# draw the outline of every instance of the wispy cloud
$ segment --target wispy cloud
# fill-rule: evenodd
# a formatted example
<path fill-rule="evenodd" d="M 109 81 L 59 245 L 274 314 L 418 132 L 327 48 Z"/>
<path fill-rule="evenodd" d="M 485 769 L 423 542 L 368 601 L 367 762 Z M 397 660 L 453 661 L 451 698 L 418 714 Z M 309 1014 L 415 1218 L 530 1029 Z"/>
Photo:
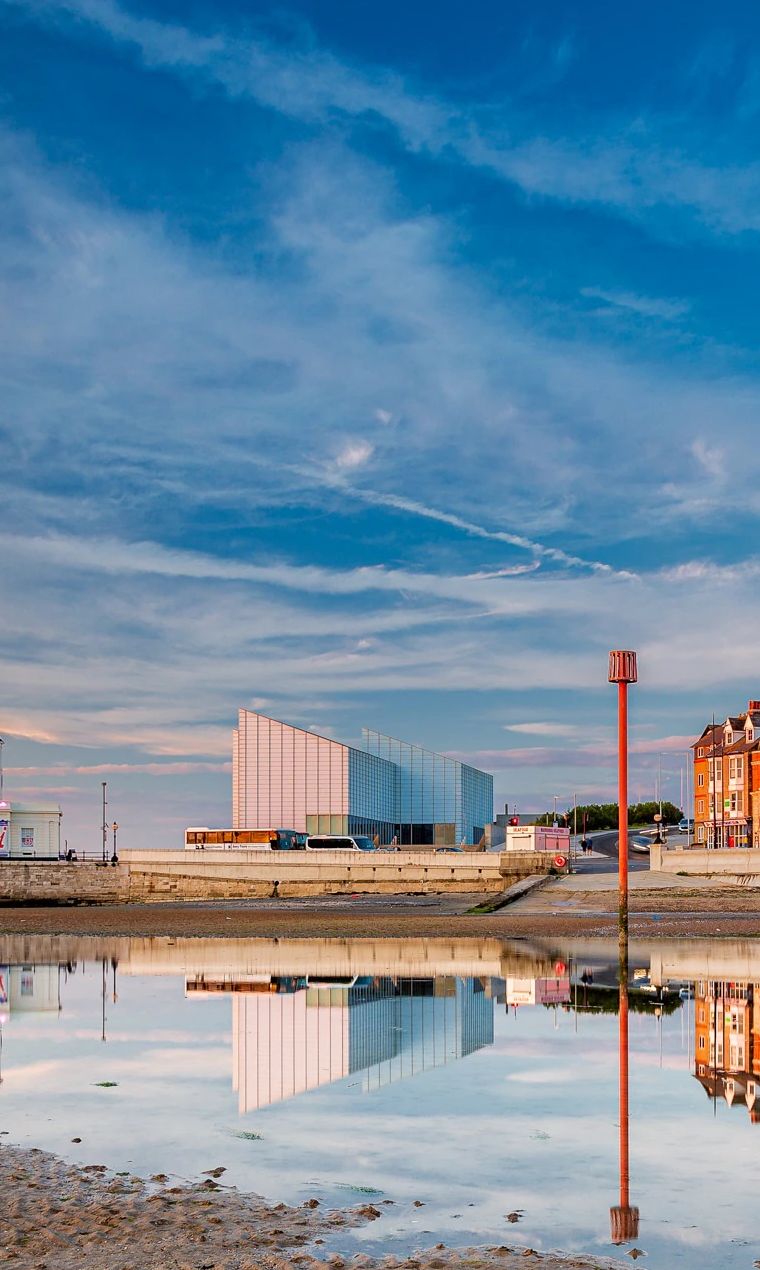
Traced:
<path fill-rule="evenodd" d="M 504 725 L 505 730 L 528 735 L 545 736 L 567 736 L 577 734 L 579 730 L 576 725 L 550 721 L 530 721 L 528 722 L 508 724 Z"/>
<path fill-rule="evenodd" d="M 723 450 L 718 446 L 708 444 L 703 438 L 696 438 L 691 447 L 692 454 L 706 474 L 716 480 L 721 480 L 725 474 L 725 455 Z"/>
<path fill-rule="evenodd" d="M 351 441 L 344 445 L 338 454 L 335 461 L 338 468 L 344 471 L 351 471 L 365 466 L 373 456 L 374 446 L 366 441 Z"/>
<path fill-rule="evenodd" d="M 685 301 L 643 295 L 629 292 L 612 291 L 601 288 L 586 287 L 580 292 L 584 297 L 599 300 L 611 311 L 620 310 L 644 317 L 673 321 L 682 316 L 688 311 L 689 306 Z"/>
<path fill-rule="evenodd" d="M 147 763 L 110 763 L 75 765 L 62 764 L 52 765 L 37 765 L 6 768 L 9 778 L 13 779 L 15 787 L 17 777 L 34 776 L 54 777 L 111 774 L 147 774 L 157 776 L 187 775 L 196 772 L 231 771 L 231 762 L 186 761 L 182 762 Z"/>
<path fill-rule="evenodd" d="M 473 105 L 466 111 L 385 68 L 354 66 L 317 45 L 280 47 L 265 38 L 240 37 L 220 30 L 206 36 L 183 26 L 134 15 L 112 0 L 10 0 L 43 21 L 65 15 L 137 50 L 148 69 L 165 69 L 222 85 L 232 97 L 247 96 L 282 114 L 310 123 L 326 123 L 335 111 L 357 120 L 379 118 L 391 125 L 408 148 L 450 160 L 452 155 L 471 167 L 482 168 L 522 188 L 526 193 L 578 204 L 599 204 L 624 215 L 644 216 L 659 207 L 684 211 L 715 232 L 733 234 L 760 229 L 760 164 L 715 164 L 690 156 L 667 140 L 668 126 L 657 133 L 656 120 L 644 121 L 640 115 L 615 125 L 593 126 L 583 138 L 519 135 L 526 128 L 519 116 L 495 126 L 489 119 L 493 111 Z"/>

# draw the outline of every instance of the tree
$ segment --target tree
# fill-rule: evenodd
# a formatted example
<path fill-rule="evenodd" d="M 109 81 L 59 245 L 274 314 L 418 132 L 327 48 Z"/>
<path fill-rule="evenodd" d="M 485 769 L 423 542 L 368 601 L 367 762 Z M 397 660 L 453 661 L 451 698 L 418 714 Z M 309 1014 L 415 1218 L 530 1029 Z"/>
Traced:
<path fill-rule="evenodd" d="M 578 830 L 582 830 L 585 816 L 585 826 L 588 831 L 614 829 L 618 828 L 618 803 L 604 803 L 578 806 L 576 810 Z M 628 814 L 628 823 L 632 826 L 654 825 L 654 817 L 659 811 L 659 802 L 649 801 L 629 805 Z M 662 806 L 663 823 L 668 824 L 676 824 L 682 817 L 683 812 L 670 801 L 663 801 Z M 570 808 L 567 812 L 557 813 L 558 824 L 572 826 L 574 809 Z M 553 812 L 548 812 L 536 817 L 534 824 L 549 826 L 553 824 Z"/>

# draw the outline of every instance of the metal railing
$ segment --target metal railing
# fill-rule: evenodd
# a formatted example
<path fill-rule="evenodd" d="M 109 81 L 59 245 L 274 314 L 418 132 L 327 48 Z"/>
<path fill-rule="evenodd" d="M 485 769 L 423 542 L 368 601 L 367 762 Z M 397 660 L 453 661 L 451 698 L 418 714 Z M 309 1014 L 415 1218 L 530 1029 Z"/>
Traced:
<path fill-rule="evenodd" d="M 27 852 L 0 856 L 0 866 L 4 863 L 32 862 L 37 863 L 62 864 L 93 863 L 108 866 L 118 862 L 118 857 L 114 858 L 111 854 L 104 859 L 101 851 L 92 850 L 88 851 L 72 851 L 64 855 L 54 855 L 49 853 Z"/>

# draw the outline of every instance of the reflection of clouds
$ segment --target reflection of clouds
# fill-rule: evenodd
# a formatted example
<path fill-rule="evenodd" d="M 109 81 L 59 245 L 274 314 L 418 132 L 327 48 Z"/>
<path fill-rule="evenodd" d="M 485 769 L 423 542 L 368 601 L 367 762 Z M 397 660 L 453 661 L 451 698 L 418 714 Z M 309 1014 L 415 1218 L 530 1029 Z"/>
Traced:
<path fill-rule="evenodd" d="M 691 1074 L 691 1066 L 686 1051 L 682 1054 L 670 1054 L 664 1053 L 661 1061 L 658 1053 L 648 1051 L 637 1054 L 635 1060 L 637 1069 L 652 1068 L 657 1068 Z"/>
<path fill-rule="evenodd" d="M 65 1070 L 65 1064 L 60 1060 L 52 1059 L 48 1060 L 42 1060 L 19 1067 L 6 1067 L 3 1073 L 3 1084 L 17 1089 L 36 1088 L 39 1081 Z"/>
<path fill-rule="evenodd" d="M 569 1071 L 557 1071 L 549 1068 L 542 1070 L 531 1069 L 526 1071 L 509 1073 L 505 1076 L 506 1080 L 520 1083 L 533 1084 L 560 1084 L 573 1082 L 576 1078 L 574 1073 Z"/>
<path fill-rule="evenodd" d="M 227 1049 L 208 1048 L 174 1049 L 165 1050 L 150 1048 L 140 1057 L 128 1058 L 102 1047 L 98 1058 L 85 1068 L 74 1064 L 66 1057 L 39 1061 L 35 1063 L 6 1068 L 2 1080 L 18 1088 L 35 1087 L 38 1080 L 54 1077 L 58 1092 L 76 1092 L 92 1086 L 93 1074 L 107 1072 L 107 1078 L 122 1081 L 129 1077 L 144 1077 L 153 1080 L 196 1079 L 202 1066 L 205 1076 L 227 1076 L 229 1072 L 229 1054 Z"/>
<path fill-rule="evenodd" d="M 371 1226 L 349 1237 L 366 1250 L 400 1230 L 408 1248 L 428 1228 L 448 1244 L 502 1242 L 509 1208 L 526 1210 L 518 1232 L 510 1228 L 510 1243 L 546 1250 L 560 1243 L 571 1252 L 597 1251 L 608 1266 L 628 1263 L 609 1259 L 608 1209 L 617 1189 L 617 1016 L 584 1016 L 560 1015 L 557 1031 L 553 1011 L 523 1006 L 517 1016 L 495 1007 L 495 1045 L 406 1083 L 369 1089 L 365 1073 L 350 1076 L 299 1099 L 238 1118 L 231 1086 L 230 1001 L 207 1000 L 202 1010 L 184 999 L 178 979 L 134 978 L 108 1010 L 109 1043 L 105 1047 L 91 1023 L 99 1008 L 100 978 L 92 974 L 69 981 L 60 1018 L 6 1032 L 9 1079 L 0 1092 L 4 1126 L 28 1144 L 72 1153 L 71 1136 L 84 1138 L 76 1158 L 144 1174 L 161 1171 L 195 1177 L 216 1163 L 227 1166 L 226 1182 L 295 1203 L 314 1193 L 328 1203 L 349 1205 L 357 1198 L 338 1184 L 374 1186 L 398 1202 L 382 1232 Z M 679 1024 L 668 1023 L 663 1033 L 663 1066 L 660 1072 L 655 1020 L 637 1019 L 631 1098 L 632 1198 L 642 1211 L 642 1245 L 654 1267 L 691 1270 L 698 1250 L 700 1265 L 744 1270 L 745 1262 L 731 1258 L 726 1230 L 736 1239 L 754 1238 L 756 1143 L 725 1106 L 715 1122 L 705 1094 L 683 1067 Z M 246 1142 L 233 1136 L 242 1129 L 261 1133 L 262 1141 Z M 116 1090 L 96 1090 L 91 1083 L 106 1078 L 120 1082 Z M 55 1057 L 38 1057 L 56 1039 Z M 359 1150 L 348 1157 L 345 1144 L 357 1142 Z M 410 1202 L 425 1200 L 421 1215 Z"/>
<path fill-rule="evenodd" d="M 101 1028 L 66 1028 L 63 1036 L 60 1026 L 33 1028 L 15 1027 L 16 1019 L 12 1014 L 9 1021 L 13 1023 L 12 1041 L 24 1040 L 29 1041 L 52 1040 L 56 1042 L 86 1041 L 88 1042 L 101 1041 Z M 150 1044 L 166 1044 L 193 1045 L 197 1039 L 197 1030 L 157 1029 L 150 1034 Z M 135 1036 L 127 1031 L 120 1031 L 107 1025 L 107 1043 L 114 1045 L 119 1044 L 134 1044 Z M 210 1042 L 230 1045 L 230 1031 L 220 1031 L 205 1034 L 205 1039 Z"/>

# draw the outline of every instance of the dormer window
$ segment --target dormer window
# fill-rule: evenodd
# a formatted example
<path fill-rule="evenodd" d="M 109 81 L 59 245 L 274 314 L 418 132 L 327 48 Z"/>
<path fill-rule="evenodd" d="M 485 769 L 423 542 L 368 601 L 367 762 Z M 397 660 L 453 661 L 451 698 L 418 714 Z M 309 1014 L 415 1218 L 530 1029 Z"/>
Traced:
<path fill-rule="evenodd" d="M 754 729 L 752 725 L 748 723 L 745 730 L 745 738 L 748 743 L 754 742 Z"/>

